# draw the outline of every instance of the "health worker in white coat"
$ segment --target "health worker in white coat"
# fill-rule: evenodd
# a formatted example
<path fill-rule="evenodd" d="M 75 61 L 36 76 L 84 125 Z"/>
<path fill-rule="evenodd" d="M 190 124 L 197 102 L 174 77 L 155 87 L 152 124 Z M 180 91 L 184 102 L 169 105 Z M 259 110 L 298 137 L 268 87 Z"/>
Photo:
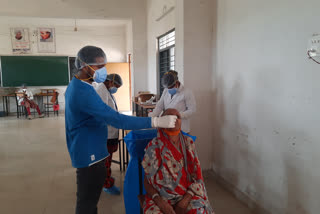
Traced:
<path fill-rule="evenodd" d="M 105 163 L 107 174 L 103 187 L 103 191 L 112 195 L 120 195 L 120 188 L 115 185 L 115 179 L 112 175 L 112 169 L 111 169 L 113 153 L 114 153 L 118 150 L 119 138 L 119 129 L 116 128 L 109 125 L 108 128 L 108 139 L 106 145 L 108 150 L 109 156 L 105 159 Z M 92 86 L 93 85 L 96 91 L 101 98 L 103 102 L 109 106 L 116 111 L 118 111 L 118 108 L 115 97 L 113 96 L 118 90 L 122 86 L 123 82 L 121 76 L 117 74 L 113 73 L 107 75 L 107 79 L 103 83 L 99 83 L 93 82 Z"/>
<path fill-rule="evenodd" d="M 196 109 L 196 102 L 193 94 L 191 90 L 186 89 L 183 85 L 178 79 L 178 74 L 175 70 L 170 70 L 164 74 L 161 80 L 162 84 L 165 88 L 161 97 L 153 111 L 149 113 L 149 117 L 155 117 L 161 115 L 164 110 L 171 108 L 178 110 L 181 116 L 182 121 L 181 130 L 187 133 L 190 133 L 190 120 L 191 116 L 195 113 Z"/>

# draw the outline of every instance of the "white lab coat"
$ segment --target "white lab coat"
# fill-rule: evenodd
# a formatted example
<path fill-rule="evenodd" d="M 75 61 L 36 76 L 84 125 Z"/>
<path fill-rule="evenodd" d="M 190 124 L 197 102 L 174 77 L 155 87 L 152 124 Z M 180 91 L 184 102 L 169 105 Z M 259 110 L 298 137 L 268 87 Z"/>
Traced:
<path fill-rule="evenodd" d="M 25 94 L 26 92 L 27 97 L 29 100 L 33 100 L 34 99 L 33 94 L 31 91 L 32 90 L 26 89 Z M 20 96 L 22 97 L 17 97 L 18 99 L 18 105 L 22 105 L 20 104 L 24 101 L 24 97 Z M 23 89 L 21 89 L 17 92 L 23 93 L 24 92 Z"/>
<path fill-rule="evenodd" d="M 105 83 L 94 83 L 92 84 L 99 96 L 101 97 L 102 101 L 113 109 L 117 111 L 116 103 L 115 99 L 111 93 L 108 90 L 104 84 Z M 119 137 L 119 131 L 118 129 L 111 126 L 108 126 L 108 139 L 115 139 Z"/>
<path fill-rule="evenodd" d="M 168 92 L 168 88 L 164 89 L 163 93 L 155 108 L 153 112 L 149 113 L 149 117 L 153 117 L 160 116 L 163 111 L 167 109 L 172 108 L 177 110 L 180 112 L 182 121 L 181 127 L 182 131 L 189 133 L 190 131 L 190 119 L 193 113 L 195 113 L 196 109 L 196 102 L 193 94 L 191 90 L 185 89 L 183 85 L 181 83 L 180 86 L 177 91 L 177 93 L 172 97 Z"/>

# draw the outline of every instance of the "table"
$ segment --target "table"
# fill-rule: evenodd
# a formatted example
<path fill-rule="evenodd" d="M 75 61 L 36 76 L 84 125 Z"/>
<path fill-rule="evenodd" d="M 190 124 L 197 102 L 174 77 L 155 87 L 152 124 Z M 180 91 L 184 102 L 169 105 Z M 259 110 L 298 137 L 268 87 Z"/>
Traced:
<path fill-rule="evenodd" d="M 36 95 L 42 96 L 46 96 L 47 98 L 47 103 L 49 103 L 49 96 L 53 96 L 57 91 L 59 89 L 42 89 L 39 91 L 41 92 Z"/>
<path fill-rule="evenodd" d="M 49 101 L 49 97 L 55 95 L 58 89 L 42 89 L 40 90 L 41 92 L 35 95 L 42 97 L 42 104 L 44 104 L 44 112 L 46 116 L 47 114 L 49 118 L 49 113 L 52 112 L 56 112 L 54 111 L 50 111 L 51 105 L 52 105 Z M 46 97 L 47 98 L 46 103 L 43 102 L 43 97 Z M 57 97 L 57 104 L 58 102 L 58 95 Z"/>
<path fill-rule="evenodd" d="M 6 116 L 9 116 L 10 110 L 10 98 L 14 98 L 16 101 L 16 93 L 11 93 L 2 96 L 3 100 L 3 111 L 4 111 Z M 32 96 L 35 98 L 39 98 L 38 97 L 42 98 L 42 105 L 43 103 L 43 97 L 47 96 L 47 101 L 49 104 L 49 96 L 53 96 L 56 91 L 56 89 L 45 89 L 46 91 L 49 90 L 54 90 L 54 92 L 46 93 L 38 93 Z M 16 114 L 18 112 L 17 110 Z M 39 106 L 39 103 L 38 104 Z"/>
<path fill-rule="evenodd" d="M 11 94 L 7 94 L 2 96 L 3 100 L 3 110 L 6 116 L 9 116 L 10 110 L 10 98 L 14 98 L 16 102 L 17 102 L 16 93 L 9 93 Z M 34 98 L 39 97 L 40 97 L 40 95 L 36 95 L 38 94 L 34 95 Z M 18 113 L 18 109 L 17 112 L 14 113 Z M 17 105 L 17 103 L 15 104 Z"/>
<path fill-rule="evenodd" d="M 135 109 L 136 115 L 136 116 L 141 117 L 148 117 L 148 110 L 153 110 L 156 106 L 156 104 L 142 104 L 139 102 L 134 102 Z"/>
<path fill-rule="evenodd" d="M 11 93 L 11 94 L 4 95 L 2 96 L 3 100 L 3 110 L 6 116 L 8 116 L 10 111 L 10 97 L 14 97 L 16 100 L 16 96 L 15 93 Z"/>

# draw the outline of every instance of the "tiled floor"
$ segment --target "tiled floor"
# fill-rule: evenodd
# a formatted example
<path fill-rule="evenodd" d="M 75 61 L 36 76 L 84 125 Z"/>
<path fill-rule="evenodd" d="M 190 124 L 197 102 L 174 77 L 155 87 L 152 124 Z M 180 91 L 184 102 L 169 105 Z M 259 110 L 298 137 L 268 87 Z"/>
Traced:
<path fill-rule="evenodd" d="M 67 214 L 74 213 L 76 185 L 75 184 L 75 169 L 71 167 L 65 140 L 64 119 L 63 117 L 36 119 L 30 121 L 14 117 L 0 118 L 0 214 Z M 206 185 L 210 200 L 215 210 L 216 214 L 250 214 L 251 212 L 231 195 L 220 187 L 208 173 L 205 177 Z M 123 196 L 112 196 L 102 193 L 99 205 L 99 214 L 125 214 Z M 123 189 L 124 174 L 119 171 L 118 165 L 113 165 L 113 174 L 116 179 L 116 184 Z M 116 153 L 115 158 L 118 158 Z"/>

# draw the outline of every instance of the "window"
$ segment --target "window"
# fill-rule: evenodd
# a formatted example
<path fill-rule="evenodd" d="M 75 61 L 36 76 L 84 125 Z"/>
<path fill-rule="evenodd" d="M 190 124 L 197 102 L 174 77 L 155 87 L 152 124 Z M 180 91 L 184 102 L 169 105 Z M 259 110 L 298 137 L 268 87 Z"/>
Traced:
<path fill-rule="evenodd" d="M 170 32 L 169 32 L 164 35 L 159 37 L 159 49 L 160 51 L 167 48 L 171 46 L 174 46 L 175 44 L 175 32 L 174 30 Z"/>
<path fill-rule="evenodd" d="M 158 38 L 159 56 L 159 85 L 160 97 L 162 94 L 164 89 L 161 83 L 161 79 L 166 72 L 170 70 L 174 70 L 175 68 L 175 31 L 174 29 L 163 35 Z"/>

